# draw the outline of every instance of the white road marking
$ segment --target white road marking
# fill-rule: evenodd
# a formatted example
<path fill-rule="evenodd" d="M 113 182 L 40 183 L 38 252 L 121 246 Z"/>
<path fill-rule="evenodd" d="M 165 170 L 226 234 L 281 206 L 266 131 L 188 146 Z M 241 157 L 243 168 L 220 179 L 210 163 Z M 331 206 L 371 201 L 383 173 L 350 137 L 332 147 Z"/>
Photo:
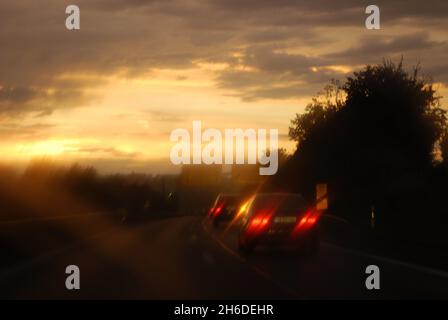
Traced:
<path fill-rule="evenodd" d="M 349 221 L 343 218 L 329 214 L 323 214 L 322 217 L 324 218 L 328 218 L 336 221 L 341 222 L 345 224 L 352 224 Z"/>
<path fill-rule="evenodd" d="M 327 247 L 335 249 L 342 251 L 365 258 L 373 259 L 406 268 L 416 271 L 448 279 L 448 272 L 441 270 L 436 269 L 407 262 L 391 258 L 376 255 L 363 252 L 355 249 L 351 249 L 343 247 L 326 242 L 322 241 L 321 244 Z"/>

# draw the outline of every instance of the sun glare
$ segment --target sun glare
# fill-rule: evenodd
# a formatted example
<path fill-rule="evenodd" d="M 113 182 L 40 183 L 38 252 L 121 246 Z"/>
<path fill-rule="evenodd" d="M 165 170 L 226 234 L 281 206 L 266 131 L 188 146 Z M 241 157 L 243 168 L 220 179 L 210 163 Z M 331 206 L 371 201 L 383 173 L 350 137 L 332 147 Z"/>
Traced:
<path fill-rule="evenodd" d="M 48 140 L 46 141 L 41 141 L 34 143 L 25 144 L 21 144 L 17 145 L 17 152 L 21 154 L 32 155 L 57 155 L 61 154 L 65 152 L 72 152 L 77 150 L 76 146 L 79 142 L 76 140 Z"/>

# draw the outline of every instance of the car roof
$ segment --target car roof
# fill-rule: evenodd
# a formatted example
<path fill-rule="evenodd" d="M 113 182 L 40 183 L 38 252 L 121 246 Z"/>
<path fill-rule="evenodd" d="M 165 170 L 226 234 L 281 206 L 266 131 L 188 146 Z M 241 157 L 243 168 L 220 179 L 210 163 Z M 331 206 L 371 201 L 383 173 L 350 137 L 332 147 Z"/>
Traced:
<path fill-rule="evenodd" d="M 298 193 L 288 192 L 264 192 L 262 193 L 257 193 L 256 192 L 255 197 L 262 196 L 290 196 L 288 195 L 295 196 L 301 196 L 302 198 L 302 194 Z"/>
<path fill-rule="evenodd" d="M 236 193 L 221 193 L 216 197 L 239 197 L 240 195 Z"/>

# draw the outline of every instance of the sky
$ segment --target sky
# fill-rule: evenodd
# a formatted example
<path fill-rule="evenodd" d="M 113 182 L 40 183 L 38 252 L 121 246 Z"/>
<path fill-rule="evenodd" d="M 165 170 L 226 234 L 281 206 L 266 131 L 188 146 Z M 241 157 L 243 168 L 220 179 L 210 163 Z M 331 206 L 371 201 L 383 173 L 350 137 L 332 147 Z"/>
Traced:
<path fill-rule="evenodd" d="M 204 128 L 250 128 L 279 129 L 280 145 L 292 153 L 296 145 L 288 139 L 288 125 L 295 114 L 303 112 L 306 105 L 332 79 L 342 80 L 367 64 L 377 64 L 388 58 L 398 63 L 403 56 L 404 66 L 410 69 L 419 63 L 423 74 L 433 81 L 440 95 L 448 97 L 448 0 L 375 1 L 381 12 L 381 30 L 365 29 L 365 8 L 371 2 L 318 0 L 310 1 L 276 0 L 35 0 L 8 1 L 0 0 L 0 161 L 20 166 L 33 159 L 48 158 L 69 163 L 74 162 L 96 166 L 100 172 L 127 172 L 168 173 L 178 170 L 169 164 L 169 153 L 173 144 L 169 139 L 171 131 L 177 128 L 192 130 L 192 120 L 201 120 Z M 81 11 L 81 30 L 67 30 L 65 26 L 65 7 L 75 3 Z M 442 98 L 442 105 L 447 107 L 447 98 Z"/>

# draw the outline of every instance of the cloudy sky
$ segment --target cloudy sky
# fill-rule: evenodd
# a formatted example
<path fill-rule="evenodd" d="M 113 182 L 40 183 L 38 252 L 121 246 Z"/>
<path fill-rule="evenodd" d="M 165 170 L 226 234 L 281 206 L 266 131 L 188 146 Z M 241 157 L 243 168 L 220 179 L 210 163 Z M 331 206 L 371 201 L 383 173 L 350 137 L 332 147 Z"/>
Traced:
<path fill-rule="evenodd" d="M 305 1 L 283 0 L 79 0 L 72 1 L 49 0 L 1 0 L 0 5 L 0 149 L 2 161 L 17 164 L 44 156 L 62 160 L 93 164 L 103 171 L 171 171 L 166 165 L 171 145 L 169 134 L 175 128 L 191 128 L 192 120 L 202 120 L 203 126 L 213 128 L 278 128 L 281 138 L 280 145 L 290 150 L 295 146 L 287 139 L 289 121 L 333 78 L 342 80 L 352 72 L 368 64 L 380 63 L 384 57 L 398 62 L 402 55 L 407 68 L 420 63 L 423 73 L 432 78 L 441 95 L 448 96 L 448 0 L 374 1 L 381 8 L 381 30 L 367 30 L 364 25 L 366 16 L 364 8 L 372 2 L 321 0 Z M 65 28 L 65 7 L 70 4 L 77 4 L 81 11 L 81 30 L 70 31 Z M 448 98 L 442 102 L 446 108 Z"/>

